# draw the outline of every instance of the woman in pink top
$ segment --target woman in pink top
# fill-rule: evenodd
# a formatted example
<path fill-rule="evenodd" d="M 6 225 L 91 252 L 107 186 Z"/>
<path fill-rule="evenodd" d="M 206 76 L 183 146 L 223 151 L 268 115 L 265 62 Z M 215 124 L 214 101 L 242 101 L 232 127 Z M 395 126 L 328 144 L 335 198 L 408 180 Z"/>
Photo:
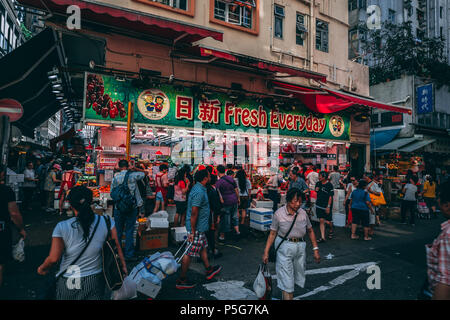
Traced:
<path fill-rule="evenodd" d="M 184 226 L 186 217 L 187 206 L 186 195 L 189 189 L 190 183 L 185 168 L 181 168 L 178 172 L 175 178 L 174 193 L 174 201 L 176 205 L 176 214 L 174 218 L 174 226 L 177 227 L 181 216 L 180 226 Z"/>

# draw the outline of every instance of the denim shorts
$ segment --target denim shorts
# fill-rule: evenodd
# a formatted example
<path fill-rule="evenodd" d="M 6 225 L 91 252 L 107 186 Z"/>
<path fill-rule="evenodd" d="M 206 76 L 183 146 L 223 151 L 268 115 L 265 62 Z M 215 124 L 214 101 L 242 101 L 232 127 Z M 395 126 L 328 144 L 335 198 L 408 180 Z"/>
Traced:
<path fill-rule="evenodd" d="M 161 192 L 157 192 L 156 197 L 156 201 L 159 201 L 164 202 L 164 200 L 163 196 Z"/>

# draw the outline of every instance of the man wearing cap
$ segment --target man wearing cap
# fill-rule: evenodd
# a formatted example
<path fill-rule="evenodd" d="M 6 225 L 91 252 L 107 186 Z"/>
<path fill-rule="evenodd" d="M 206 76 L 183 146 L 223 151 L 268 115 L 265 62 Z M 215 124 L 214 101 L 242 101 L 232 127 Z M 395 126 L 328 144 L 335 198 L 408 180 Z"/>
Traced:
<path fill-rule="evenodd" d="M 44 185 L 44 191 L 46 195 L 47 205 L 46 212 L 50 212 L 54 211 L 54 201 L 55 197 L 54 194 L 56 186 L 56 183 L 60 183 L 61 181 L 57 179 L 56 174 L 56 172 L 60 172 L 62 167 L 58 164 L 54 164 L 49 172 L 46 177 Z"/>

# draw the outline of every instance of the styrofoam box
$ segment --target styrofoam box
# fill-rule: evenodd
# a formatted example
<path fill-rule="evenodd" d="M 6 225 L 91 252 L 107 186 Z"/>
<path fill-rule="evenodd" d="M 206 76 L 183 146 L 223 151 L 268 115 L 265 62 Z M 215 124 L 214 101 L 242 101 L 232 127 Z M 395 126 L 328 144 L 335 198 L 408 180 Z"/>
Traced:
<path fill-rule="evenodd" d="M 150 217 L 150 227 L 153 228 L 168 228 L 169 226 L 169 222 L 167 218 L 154 218 Z"/>
<path fill-rule="evenodd" d="M 152 298 L 156 298 L 161 288 L 161 286 L 155 284 L 144 278 L 141 278 L 141 279 L 137 285 L 137 291 L 143 294 Z"/>
<path fill-rule="evenodd" d="M 250 210 L 249 208 L 250 218 L 250 219 L 255 221 L 262 222 L 271 221 L 273 216 L 273 212 L 271 209 L 265 208 L 251 208 Z"/>
<path fill-rule="evenodd" d="M 175 242 L 179 242 L 184 241 L 187 237 L 187 231 L 186 227 L 175 227 L 171 229 L 171 231 L 172 237 Z"/>
<path fill-rule="evenodd" d="M 166 208 L 166 209 L 168 213 L 168 219 L 169 223 L 173 223 L 174 221 L 174 220 L 176 213 L 176 206 L 174 205 L 168 205 Z"/>
<path fill-rule="evenodd" d="M 339 227 L 344 227 L 346 223 L 345 224 L 346 216 L 345 214 L 338 213 L 334 213 L 332 214 L 333 218 L 333 225 Z"/>
<path fill-rule="evenodd" d="M 262 201 L 254 200 L 253 199 L 252 204 L 253 206 L 257 208 L 273 208 L 273 201 L 269 200 Z"/>
<path fill-rule="evenodd" d="M 266 231 L 270 230 L 270 227 L 272 223 L 271 219 L 270 221 L 263 222 L 255 221 L 251 219 L 250 220 L 250 227 L 257 230 L 262 231 Z"/>
<path fill-rule="evenodd" d="M 168 219 L 168 217 L 169 215 L 167 211 L 158 211 L 158 212 L 151 214 L 150 219 L 155 218 L 159 218 Z"/>

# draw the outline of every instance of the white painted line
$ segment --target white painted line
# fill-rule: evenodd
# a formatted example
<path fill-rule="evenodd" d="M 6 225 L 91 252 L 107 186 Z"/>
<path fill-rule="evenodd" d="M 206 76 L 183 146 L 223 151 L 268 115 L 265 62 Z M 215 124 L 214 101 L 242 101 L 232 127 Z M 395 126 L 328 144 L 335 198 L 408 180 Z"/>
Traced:
<path fill-rule="evenodd" d="M 210 283 L 203 285 L 207 290 L 216 292 L 211 295 L 215 297 L 219 300 L 258 300 L 258 299 L 253 291 L 246 288 L 244 286 L 245 283 L 242 281 L 237 281 L 231 280 L 233 281 L 220 282 L 222 281 Z"/>

